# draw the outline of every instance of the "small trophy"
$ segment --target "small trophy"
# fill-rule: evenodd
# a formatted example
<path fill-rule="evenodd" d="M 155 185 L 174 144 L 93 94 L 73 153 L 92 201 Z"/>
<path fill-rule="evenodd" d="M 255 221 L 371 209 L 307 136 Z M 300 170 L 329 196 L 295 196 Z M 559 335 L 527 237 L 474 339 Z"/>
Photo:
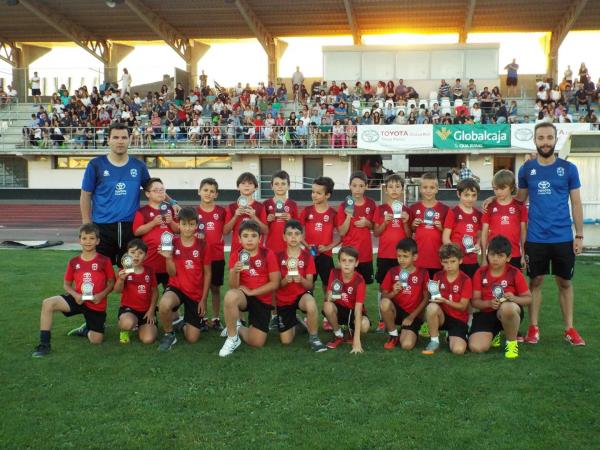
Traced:
<path fill-rule="evenodd" d="M 129 274 L 134 273 L 133 262 L 133 258 L 128 254 L 124 254 L 121 259 L 122 268 L 124 269 L 125 274 Z"/>
<path fill-rule="evenodd" d="M 245 196 L 240 196 L 237 201 L 237 203 L 238 207 L 244 209 L 248 208 L 249 204 L 249 201 L 247 197 Z"/>
<path fill-rule="evenodd" d="M 506 299 L 504 295 L 504 291 L 503 287 L 499 285 L 495 285 L 492 289 L 492 293 L 496 299 L 497 300 L 501 303 L 502 303 L 507 300 Z"/>
<path fill-rule="evenodd" d="M 433 225 L 435 220 L 435 210 L 432 208 L 426 208 L 424 212 L 424 218 L 423 223 L 426 225 Z"/>
<path fill-rule="evenodd" d="M 166 231 L 161 235 L 160 241 L 160 245 L 161 251 L 166 252 L 172 252 L 173 250 L 173 235 Z"/>
<path fill-rule="evenodd" d="M 399 280 L 401 284 L 402 288 L 404 288 L 408 287 L 408 281 L 410 274 L 406 269 L 402 269 L 400 272 L 399 276 Z"/>
<path fill-rule="evenodd" d="M 402 216 L 402 212 L 403 206 L 402 202 L 398 200 L 394 200 L 391 206 L 394 220 L 395 219 L 400 219 Z"/>
<path fill-rule="evenodd" d="M 345 200 L 345 204 L 344 211 L 347 214 L 353 215 L 355 206 L 355 201 L 352 196 L 347 196 Z"/>
<path fill-rule="evenodd" d="M 342 282 L 336 279 L 334 279 L 332 283 L 332 294 L 331 296 L 332 300 L 339 300 L 342 298 L 342 294 L 343 286 Z"/>
<path fill-rule="evenodd" d="M 279 199 L 275 201 L 275 217 L 282 217 L 285 213 L 285 203 L 283 200 Z"/>
<path fill-rule="evenodd" d="M 474 240 L 472 236 L 468 235 L 464 235 L 462 239 L 462 243 L 465 248 L 465 251 L 467 254 L 472 253 L 480 253 L 474 244 Z"/>
<path fill-rule="evenodd" d="M 249 262 L 250 260 L 250 256 L 251 256 L 249 252 L 245 250 L 241 250 L 239 254 L 239 260 L 242 264 L 242 270 L 249 270 L 250 266 Z"/>
<path fill-rule="evenodd" d="M 82 301 L 92 301 L 94 298 L 93 289 L 94 291 L 94 285 L 92 282 L 86 281 L 81 284 L 81 297 Z"/>
<path fill-rule="evenodd" d="M 170 209 L 170 205 L 168 202 L 164 201 L 162 202 L 161 202 L 159 206 L 159 210 L 161 215 L 161 217 L 163 217 L 169 214 Z"/>
<path fill-rule="evenodd" d="M 288 268 L 287 274 L 288 276 L 293 277 L 299 276 L 298 265 L 298 258 L 294 257 L 289 257 L 287 261 L 287 270 Z"/>
<path fill-rule="evenodd" d="M 439 287 L 439 283 L 438 281 L 430 280 L 427 285 L 428 290 L 431 296 L 430 299 L 432 301 L 441 298 L 440 290 Z"/>

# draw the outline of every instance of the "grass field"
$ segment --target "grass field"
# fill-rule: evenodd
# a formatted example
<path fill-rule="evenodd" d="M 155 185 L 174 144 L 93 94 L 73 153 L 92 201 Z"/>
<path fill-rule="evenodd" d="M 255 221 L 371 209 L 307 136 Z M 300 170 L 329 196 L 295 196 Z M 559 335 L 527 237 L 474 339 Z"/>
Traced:
<path fill-rule="evenodd" d="M 117 295 L 109 298 L 109 326 L 103 346 L 91 346 L 84 339 L 66 337 L 66 332 L 81 322 L 79 318 L 56 317 L 53 333 L 53 354 L 40 360 L 29 357 L 38 340 L 40 299 L 61 292 L 65 263 L 75 253 L 54 251 L 0 251 L 0 271 L 2 279 L 2 344 L 0 355 L 0 447 L 5 448 L 307 448 L 436 448 L 485 449 L 502 448 L 577 449 L 598 448 L 600 402 L 599 375 L 600 363 L 598 318 L 600 313 L 598 298 L 600 266 L 598 260 L 579 258 L 576 270 L 576 323 L 588 346 L 575 348 L 564 342 L 555 286 L 547 279 L 541 320 L 542 340 L 538 346 L 521 345 L 521 359 L 507 362 L 499 349 L 484 355 L 453 356 L 445 349 L 431 358 L 421 355 L 423 340 L 413 352 L 383 351 L 384 336 L 371 333 L 364 340 L 365 354 L 350 355 L 350 346 L 320 354 L 312 354 L 303 335 L 290 348 L 283 348 L 273 333 L 264 349 L 256 350 L 243 345 L 226 360 L 216 355 L 223 341 L 212 331 L 194 345 L 179 342 L 169 354 L 158 353 L 156 345 L 144 346 L 134 338 L 130 346 L 119 345 L 116 325 Z M 368 304 L 374 317 L 375 291 L 371 286 Z M 330 337 L 321 331 L 324 340 Z"/>

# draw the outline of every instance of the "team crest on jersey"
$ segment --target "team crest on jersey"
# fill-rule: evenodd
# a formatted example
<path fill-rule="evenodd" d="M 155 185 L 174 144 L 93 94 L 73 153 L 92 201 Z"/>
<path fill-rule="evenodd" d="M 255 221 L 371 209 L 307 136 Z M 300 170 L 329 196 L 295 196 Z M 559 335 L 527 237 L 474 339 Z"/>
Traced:
<path fill-rule="evenodd" d="M 417 276 L 413 276 L 412 278 L 412 282 L 413 284 L 417 284 L 418 282 L 418 278 Z"/>
<path fill-rule="evenodd" d="M 194 255 L 192 256 L 196 258 L 200 255 L 199 254 L 198 250 L 194 250 L 192 254 Z"/>
<path fill-rule="evenodd" d="M 97 271 L 98 269 L 98 265 L 97 263 L 93 263 L 91 267 L 93 269 L 91 270 Z"/>
<path fill-rule="evenodd" d="M 315 223 L 315 230 L 318 231 L 322 231 L 323 229 L 323 224 L 319 222 Z"/>
<path fill-rule="evenodd" d="M 347 288 L 347 291 L 349 295 L 352 295 L 353 291 L 353 287 L 351 286 Z"/>
<path fill-rule="evenodd" d="M 313 219 L 313 215 L 311 214 L 309 214 L 308 219 L 308 220 L 312 220 Z"/>
<path fill-rule="evenodd" d="M 255 260 L 255 263 L 254 263 L 257 268 L 260 268 L 262 265 L 262 261 L 259 259 Z"/>
<path fill-rule="evenodd" d="M 150 212 L 149 215 L 150 217 L 154 217 L 156 215 L 152 212 Z"/>
<path fill-rule="evenodd" d="M 458 216 L 458 220 L 462 220 L 463 218 L 462 214 L 459 214 Z"/>
<path fill-rule="evenodd" d="M 131 178 L 132 177 L 136 178 L 138 173 L 137 169 L 133 168 L 130 171 Z"/>
<path fill-rule="evenodd" d="M 470 224 L 466 224 L 466 230 L 468 233 L 472 233 L 474 231 L 474 227 L 473 224 L 468 223 Z"/>
<path fill-rule="evenodd" d="M 206 229 L 209 230 L 214 231 L 215 229 L 215 227 L 214 222 L 208 222 L 206 225 Z"/>
<path fill-rule="evenodd" d="M 180 253 L 181 253 L 179 249 L 176 249 L 175 253 L 176 255 L 180 255 Z"/>
<path fill-rule="evenodd" d="M 565 175 L 565 172 L 563 167 L 558 167 L 557 170 L 557 175 L 562 177 L 563 176 Z"/>
<path fill-rule="evenodd" d="M 325 221 L 323 222 L 328 222 L 330 219 L 329 215 L 325 215 L 323 219 Z"/>
<path fill-rule="evenodd" d="M 146 292 L 146 286 L 143 284 L 139 284 L 137 288 L 139 294 L 145 294 Z"/>
<path fill-rule="evenodd" d="M 508 284 L 506 280 L 502 280 L 501 283 L 500 283 L 503 288 L 505 288 L 509 285 Z"/>
<path fill-rule="evenodd" d="M 365 210 L 366 214 L 369 214 L 370 212 L 370 207 L 367 207 Z"/>
<path fill-rule="evenodd" d="M 440 284 L 440 289 L 445 289 L 445 284 L 443 283 Z"/>
<path fill-rule="evenodd" d="M 258 273 L 255 268 L 251 268 L 250 270 L 249 268 L 249 275 L 253 277 L 258 276 Z"/>
<path fill-rule="evenodd" d="M 281 260 L 281 265 L 284 266 L 286 265 L 286 260 L 284 259 Z"/>
<path fill-rule="evenodd" d="M 458 293 L 459 291 L 459 287 L 458 285 L 454 285 L 453 287 L 453 291 L 454 293 Z"/>
<path fill-rule="evenodd" d="M 78 270 L 80 269 L 80 265 L 78 262 L 75 266 L 75 269 Z"/>
<path fill-rule="evenodd" d="M 478 218 L 475 216 L 473 216 L 472 219 L 474 223 L 477 223 L 478 222 Z"/>
<path fill-rule="evenodd" d="M 92 276 L 90 272 L 85 272 L 83 275 L 83 281 L 91 282 L 92 280 Z"/>
<path fill-rule="evenodd" d="M 213 213 L 213 218 L 214 220 L 218 220 L 219 218 L 219 216 L 216 212 L 214 215 Z"/>
<path fill-rule="evenodd" d="M 515 214 L 516 213 L 516 209 L 514 207 L 510 207 L 509 209 L 509 213 L 511 214 Z"/>
<path fill-rule="evenodd" d="M 289 206 L 286 205 L 284 208 L 284 211 L 289 213 L 290 209 Z"/>
<path fill-rule="evenodd" d="M 127 278 L 128 281 L 132 281 L 133 279 L 132 275 L 129 275 Z"/>
<path fill-rule="evenodd" d="M 185 260 L 185 268 L 188 269 L 193 269 L 194 265 L 193 260 Z"/>
<path fill-rule="evenodd" d="M 304 268 L 304 262 L 303 260 L 299 260 L 298 265 L 299 268 Z"/>
<path fill-rule="evenodd" d="M 146 283 L 149 283 L 150 282 L 150 278 L 149 275 L 145 275 L 145 276 L 144 278 Z"/>
<path fill-rule="evenodd" d="M 104 170 L 103 175 L 105 177 L 110 176 L 110 174 L 108 170 Z"/>
<path fill-rule="evenodd" d="M 509 223 L 509 216 L 501 216 L 501 225 L 508 225 Z"/>
<path fill-rule="evenodd" d="M 482 281 L 482 285 L 487 285 L 488 283 L 488 282 L 487 278 L 483 278 Z"/>
<path fill-rule="evenodd" d="M 536 169 L 532 169 L 530 172 L 530 174 L 531 176 L 536 175 L 537 171 L 536 173 Z"/>

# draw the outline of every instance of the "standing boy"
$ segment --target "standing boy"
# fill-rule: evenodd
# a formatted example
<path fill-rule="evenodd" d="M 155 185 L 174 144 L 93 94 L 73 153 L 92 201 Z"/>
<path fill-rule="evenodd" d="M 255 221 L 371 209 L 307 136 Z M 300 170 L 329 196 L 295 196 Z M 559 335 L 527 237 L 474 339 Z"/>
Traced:
<path fill-rule="evenodd" d="M 263 203 L 267 216 L 268 234 L 266 240 L 266 247 L 277 253 L 285 250 L 287 246 L 284 239 L 284 228 L 287 221 L 291 219 L 298 219 L 298 207 L 295 201 L 288 198 L 288 193 L 290 186 L 290 179 L 289 174 L 285 171 L 280 171 L 273 174 L 271 182 L 272 189 L 274 193 L 274 197 L 266 200 Z"/>

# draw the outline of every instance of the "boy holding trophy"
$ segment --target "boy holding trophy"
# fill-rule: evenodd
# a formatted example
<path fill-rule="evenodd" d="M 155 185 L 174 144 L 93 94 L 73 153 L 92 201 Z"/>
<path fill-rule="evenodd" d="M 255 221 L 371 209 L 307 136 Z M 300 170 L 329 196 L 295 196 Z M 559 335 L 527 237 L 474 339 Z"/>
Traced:
<path fill-rule="evenodd" d="M 289 174 L 285 171 L 279 171 L 272 175 L 271 185 L 275 197 L 265 200 L 263 203 L 267 216 L 267 223 L 269 230 L 266 239 L 266 246 L 274 252 L 278 253 L 285 250 L 287 246 L 284 237 L 284 228 L 288 220 L 293 219 L 298 219 L 298 207 L 295 201 L 288 198 L 288 191 L 290 187 L 290 179 Z"/>
<path fill-rule="evenodd" d="M 103 341 L 106 316 L 106 297 L 113 289 L 115 277 L 114 271 L 110 259 L 96 252 L 100 237 L 99 229 L 96 224 L 88 223 L 81 226 L 79 230 L 79 240 L 82 250 L 81 254 L 71 259 L 68 263 L 63 286 L 65 293 L 61 295 L 46 298 L 42 303 L 40 318 L 40 342 L 32 354 L 33 357 L 42 357 L 48 355 L 51 350 L 51 329 L 54 312 L 61 312 L 67 317 L 80 314 L 84 314 L 86 335 L 90 343 L 99 344 Z"/>

